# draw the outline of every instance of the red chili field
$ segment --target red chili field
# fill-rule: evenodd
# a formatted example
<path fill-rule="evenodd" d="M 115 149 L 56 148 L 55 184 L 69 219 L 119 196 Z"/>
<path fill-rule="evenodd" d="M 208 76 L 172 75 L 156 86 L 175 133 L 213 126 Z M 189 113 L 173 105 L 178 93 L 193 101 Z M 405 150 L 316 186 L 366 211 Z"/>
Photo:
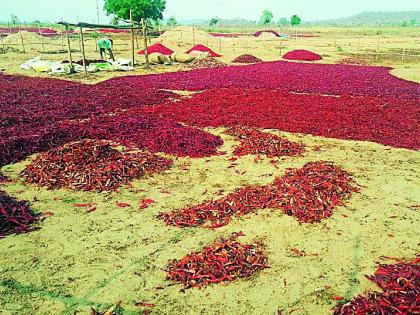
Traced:
<path fill-rule="evenodd" d="M 266 62 L 249 54 L 238 57 L 235 62 L 250 65 L 233 65 L 149 75 L 116 77 L 92 85 L 57 79 L 0 74 L 0 307 L 8 314 L 216 314 L 414 314 L 419 313 L 420 271 L 417 230 L 419 219 L 420 84 L 392 76 L 388 67 L 278 61 Z"/>

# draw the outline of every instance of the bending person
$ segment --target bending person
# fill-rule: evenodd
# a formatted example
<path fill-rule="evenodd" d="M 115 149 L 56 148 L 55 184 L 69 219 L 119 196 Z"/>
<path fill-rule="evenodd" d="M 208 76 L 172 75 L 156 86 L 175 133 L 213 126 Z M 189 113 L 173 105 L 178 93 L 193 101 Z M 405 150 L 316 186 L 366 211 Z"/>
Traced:
<path fill-rule="evenodd" d="M 112 60 L 115 61 L 114 55 L 112 49 L 113 44 L 113 40 L 111 39 L 106 38 L 102 38 L 97 41 L 97 44 L 100 51 L 101 58 L 104 59 L 104 53 L 105 55 L 107 51 L 109 55 Z"/>

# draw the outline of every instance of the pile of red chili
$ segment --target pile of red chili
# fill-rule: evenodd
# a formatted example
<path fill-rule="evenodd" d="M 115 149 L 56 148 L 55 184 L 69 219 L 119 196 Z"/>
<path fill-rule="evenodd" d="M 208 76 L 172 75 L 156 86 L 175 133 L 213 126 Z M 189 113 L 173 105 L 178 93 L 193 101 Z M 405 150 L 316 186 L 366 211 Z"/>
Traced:
<path fill-rule="evenodd" d="M 206 46 L 201 44 L 198 44 L 191 48 L 187 51 L 185 52 L 188 54 L 194 51 L 207 52 L 208 52 L 210 57 L 220 57 L 222 56 L 216 53 L 212 50 Z"/>
<path fill-rule="evenodd" d="M 187 65 L 190 68 L 195 69 L 214 68 L 223 67 L 227 65 L 221 61 L 211 57 L 207 57 L 209 58 L 201 59 L 196 59 L 191 62 Z"/>
<path fill-rule="evenodd" d="M 164 55 L 171 55 L 174 51 L 159 43 L 157 43 L 150 46 L 149 46 L 147 50 L 148 54 L 155 53 L 160 53 Z M 145 50 L 142 50 L 138 52 L 138 54 L 143 55 L 145 54 Z"/>
<path fill-rule="evenodd" d="M 303 154 L 304 148 L 302 144 L 292 142 L 283 137 L 268 133 L 261 132 L 256 129 L 247 127 L 235 126 L 227 129 L 226 133 L 237 138 L 241 144 L 234 149 L 233 154 L 237 156 L 242 156 L 250 154 L 263 154 L 269 157 L 291 156 Z"/>
<path fill-rule="evenodd" d="M 112 148 L 108 142 L 95 140 L 82 140 L 84 141 L 70 143 L 51 150 L 47 152 L 39 154 L 34 161 L 27 166 L 22 175 L 26 182 L 33 183 L 52 189 L 63 188 L 68 188 L 76 190 L 95 191 L 109 191 L 114 190 L 133 179 L 165 170 L 173 163 L 169 159 L 157 156 L 145 151 L 141 152 L 128 153 L 124 153 Z"/>
<path fill-rule="evenodd" d="M 285 175 L 275 179 L 273 183 L 263 186 L 253 186 L 238 189 L 232 193 L 214 201 L 210 200 L 197 205 L 159 214 L 158 218 L 163 219 L 167 225 L 182 227 L 203 226 L 209 228 L 217 228 L 228 224 L 234 215 L 244 215 L 265 208 L 274 208 L 281 209 L 285 214 L 296 217 L 299 222 L 310 223 L 319 222 L 323 219 L 331 216 L 334 208 L 343 204 L 343 200 L 350 197 L 352 193 L 359 190 L 354 186 L 354 181 L 348 173 L 330 162 L 318 161 L 320 162 L 309 162 L 299 169 L 287 169 Z"/>
<path fill-rule="evenodd" d="M 249 54 L 244 54 L 235 58 L 232 62 L 233 63 L 255 63 L 262 62 L 262 60 L 261 59 Z"/>
<path fill-rule="evenodd" d="M 384 292 L 370 292 L 364 296 L 358 296 L 348 303 L 338 306 L 333 313 L 336 315 L 366 314 L 420 314 L 420 255 L 417 258 L 409 262 L 400 261 L 396 264 L 382 265 L 381 264 L 373 276 L 368 276 L 369 279 L 377 284 Z"/>
<path fill-rule="evenodd" d="M 233 281 L 238 278 L 249 278 L 257 272 L 268 267 L 267 258 L 262 250 L 263 245 L 258 242 L 247 244 L 242 243 L 238 240 L 238 236 L 243 236 L 243 232 L 234 233 L 227 239 L 221 239 L 205 247 L 202 251 L 191 253 L 179 260 L 174 260 L 170 262 L 167 268 L 168 275 L 167 279 L 183 284 L 185 289 L 193 287 L 201 287 L 209 285 L 210 283 L 229 282 Z"/>
<path fill-rule="evenodd" d="M 17 200 L 11 197 L 3 191 L 0 190 L 0 239 L 10 234 L 17 233 L 25 233 L 31 231 L 35 229 L 33 225 L 39 218 L 29 206 L 27 202 Z"/>
<path fill-rule="evenodd" d="M 294 51 L 290 51 L 283 55 L 283 59 L 291 60 L 306 61 L 314 61 L 321 60 L 322 58 L 320 55 L 310 51 L 306 50 L 292 50 Z"/>

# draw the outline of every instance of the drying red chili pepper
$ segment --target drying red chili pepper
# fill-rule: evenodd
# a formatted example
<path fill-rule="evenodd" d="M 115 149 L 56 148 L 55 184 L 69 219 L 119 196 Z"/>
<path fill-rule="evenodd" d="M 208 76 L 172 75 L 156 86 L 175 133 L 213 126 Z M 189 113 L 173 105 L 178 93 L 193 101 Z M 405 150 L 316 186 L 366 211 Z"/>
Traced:
<path fill-rule="evenodd" d="M 396 264 L 384 265 L 381 264 L 373 276 L 367 276 L 367 278 L 376 283 L 384 292 L 368 292 L 365 296 L 359 295 L 346 304 L 338 305 L 334 311 L 334 315 L 351 315 L 356 314 L 360 315 L 367 314 L 400 314 L 404 315 L 420 313 L 420 256 L 409 262 L 400 261 Z"/>
<path fill-rule="evenodd" d="M 133 179 L 165 170 L 173 163 L 169 160 L 155 155 L 145 151 L 134 153 L 124 153 L 112 148 L 108 141 L 88 140 L 83 140 L 83 141 L 70 143 L 38 155 L 33 162 L 29 164 L 21 174 L 27 183 L 34 183 L 51 189 L 62 188 L 68 188 L 76 190 L 90 190 L 99 191 L 114 190 Z"/>
<path fill-rule="evenodd" d="M 142 199 L 140 202 L 140 209 L 144 209 L 148 207 L 151 203 L 152 204 L 156 202 L 152 199 Z"/>
<path fill-rule="evenodd" d="M 16 234 L 29 232 L 36 229 L 34 225 L 39 219 L 39 215 L 37 214 L 30 208 L 28 203 L 23 201 L 19 201 L 14 198 L 10 197 L 6 192 L 0 190 L 0 239 L 10 234 L 16 233 Z"/>
<path fill-rule="evenodd" d="M 130 207 L 131 205 L 129 203 L 121 202 L 116 201 L 116 206 L 120 207 L 121 208 Z"/>
<path fill-rule="evenodd" d="M 229 282 L 233 281 L 238 278 L 246 278 L 250 277 L 259 271 L 268 267 L 267 258 L 263 252 L 263 244 L 259 242 L 244 244 L 239 241 L 238 237 L 244 235 L 241 231 L 240 233 L 234 233 L 227 239 L 222 238 L 205 247 L 202 251 L 191 253 L 179 260 L 170 261 L 167 268 L 168 275 L 168 279 L 178 283 L 183 284 L 185 289 L 193 287 L 200 287 L 209 285 L 210 283 Z"/>
<path fill-rule="evenodd" d="M 234 215 L 242 215 L 266 208 L 274 208 L 281 209 L 284 213 L 295 217 L 301 222 L 309 223 L 318 222 L 332 215 L 332 210 L 337 206 L 343 204 L 343 200 L 350 197 L 352 193 L 358 191 L 350 174 L 336 166 L 331 162 L 320 161 L 316 162 L 309 162 L 299 169 L 287 169 L 285 175 L 275 179 L 273 183 L 267 185 L 241 188 L 226 196 L 213 201 L 206 201 L 198 205 L 171 211 L 167 213 L 159 213 L 158 218 L 163 219 L 166 224 L 181 227 L 202 226 L 209 222 L 210 229 L 228 224 Z"/>
<path fill-rule="evenodd" d="M 240 156 L 251 154 L 263 154 L 269 157 L 292 156 L 299 155 L 304 152 L 304 148 L 302 144 L 292 142 L 285 138 L 273 134 L 261 132 L 254 128 L 239 126 L 235 126 L 226 130 L 226 134 L 236 137 L 240 141 L 240 145 L 234 148 L 233 155 Z"/>
<path fill-rule="evenodd" d="M 249 54 L 244 54 L 237 57 L 233 60 L 232 59 L 232 63 L 255 63 L 262 62 L 262 60 L 261 59 Z"/>

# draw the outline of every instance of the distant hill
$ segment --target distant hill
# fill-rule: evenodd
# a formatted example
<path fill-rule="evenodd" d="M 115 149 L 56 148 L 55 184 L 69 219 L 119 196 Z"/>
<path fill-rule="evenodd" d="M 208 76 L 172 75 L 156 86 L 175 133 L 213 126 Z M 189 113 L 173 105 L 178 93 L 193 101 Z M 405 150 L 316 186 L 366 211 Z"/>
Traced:
<path fill-rule="evenodd" d="M 420 26 L 420 11 L 400 11 L 396 12 L 380 11 L 374 11 L 372 12 L 362 12 L 362 13 L 344 18 L 311 22 L 308 23 L 313 24 L 319 24 L 338 25 L 342 26 L 343 25 L 393 25 Z"/>

